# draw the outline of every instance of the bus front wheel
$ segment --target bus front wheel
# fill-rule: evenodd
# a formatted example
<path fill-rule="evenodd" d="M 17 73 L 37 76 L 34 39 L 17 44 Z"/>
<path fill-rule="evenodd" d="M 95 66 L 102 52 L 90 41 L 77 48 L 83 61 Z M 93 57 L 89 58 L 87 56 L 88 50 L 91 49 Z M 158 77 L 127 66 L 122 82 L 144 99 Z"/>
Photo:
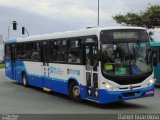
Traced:
<path fill-rule="evenodd" d="M 80 89 L 79 85 L 75 82 L 71 82 L 69 86 L 69 94 L 71 99 L 75 101 L 80 101 Z"/>
<path fill-rule="evenodd" d="M 22 78 L 22 82 L 24 87 L 28 87 L 28 82 L 27 75 L 24 73 L 23 72 Z"/>

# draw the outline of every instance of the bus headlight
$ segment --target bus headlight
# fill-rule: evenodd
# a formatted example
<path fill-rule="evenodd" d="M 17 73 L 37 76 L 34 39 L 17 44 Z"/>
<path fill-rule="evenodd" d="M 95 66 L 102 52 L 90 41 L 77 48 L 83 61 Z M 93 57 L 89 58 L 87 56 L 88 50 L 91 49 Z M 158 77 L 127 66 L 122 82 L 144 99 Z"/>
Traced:
<path fill-rule="evenodd" d="M 105 85 L 104 83 L 106 90 L 110 91 L 114 91 L 115 89 L 116 88 L 112 85 L 106 82 L 105 81 Z"/>
<path fill-rule="evenodd" d="M 152 78 L 148 81 L 147 86 L 150 86 L 154 84 L 155 83 L 155 79 L 153 78 Z"/>

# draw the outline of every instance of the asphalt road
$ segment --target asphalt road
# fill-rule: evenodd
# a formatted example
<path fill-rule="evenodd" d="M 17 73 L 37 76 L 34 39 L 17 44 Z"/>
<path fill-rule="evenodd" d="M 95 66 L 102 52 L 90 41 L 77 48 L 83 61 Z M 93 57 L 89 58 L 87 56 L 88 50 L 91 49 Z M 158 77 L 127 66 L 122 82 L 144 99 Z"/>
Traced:
<path fill-rule="evenodd" d="M 87 101 L 81 103 L 77 103 L 70 100 L 67 96 L 55 93 L 48 93 L 41 90 L 33 87 L 29 88 L 26 88 L 19 84 L 18 84 L 14 81 L 7 79 L 4 74 L 4 70 L 0 70 L 0 113 L 13 113 L 18 114 L 22 113 L 29 114 L 59 114 L 106 114 L 115 113 L 113 114 L 122 113 L 160 113 L 160 88 L 156 88 L 154 97 L 144 98 L 132 100 L 130 100 L 123 102 L 113 103 L 105 105 L 98 105 L 98 104 Z"/>

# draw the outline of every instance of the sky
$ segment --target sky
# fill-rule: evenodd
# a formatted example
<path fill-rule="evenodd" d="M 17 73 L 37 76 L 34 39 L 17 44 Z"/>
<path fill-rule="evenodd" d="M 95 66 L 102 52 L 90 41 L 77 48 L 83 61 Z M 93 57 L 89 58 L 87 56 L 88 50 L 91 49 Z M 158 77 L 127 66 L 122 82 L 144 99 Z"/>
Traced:
<path fill-rule="evenodd" d="M 22 26 L 26 28 L 30 35 L 35 35 L 51 33 L 58 32 L 70 31 L 73 30 L 84 29 L 87 27 L 93 27 L 97 26 L 97 6 L 98 0 L 0 0 L 0 34 L 3 35 L 4 40 L 6 40 L 8 35 L 8 27 L 10 32 L 9 39 L 10 37 L 10 39 L 22 37 L 26 37 L 28 35 L 22 35 L 21 32 L 21 28 Z M 143 11 L 150 5 L 160 5 L 160 0 L 99 0 L 100 2 L 100 27 L 121 26 L 115 22 L 112 17 L 118 14 L 125 14 L 128 12 L 138 12 Z M 17 31 L 13 31 L 12 26 L 12 21 L 17 21 L 18 25 L 18 29 Z M 0 53 L 1 55 L 1 50 L 2 48 L 0 46 Z"/>

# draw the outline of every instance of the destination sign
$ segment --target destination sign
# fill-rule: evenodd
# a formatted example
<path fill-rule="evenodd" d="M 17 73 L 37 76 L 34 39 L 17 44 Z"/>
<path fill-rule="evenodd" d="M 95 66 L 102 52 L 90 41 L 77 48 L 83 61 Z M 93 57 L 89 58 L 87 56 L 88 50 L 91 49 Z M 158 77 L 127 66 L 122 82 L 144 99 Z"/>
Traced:
<path fill-rule="evenodd" d="M 113 35 L 114 39 L 137 39 L 138 37 L 138 36 L 137 32 L 113 32 Z"/>

